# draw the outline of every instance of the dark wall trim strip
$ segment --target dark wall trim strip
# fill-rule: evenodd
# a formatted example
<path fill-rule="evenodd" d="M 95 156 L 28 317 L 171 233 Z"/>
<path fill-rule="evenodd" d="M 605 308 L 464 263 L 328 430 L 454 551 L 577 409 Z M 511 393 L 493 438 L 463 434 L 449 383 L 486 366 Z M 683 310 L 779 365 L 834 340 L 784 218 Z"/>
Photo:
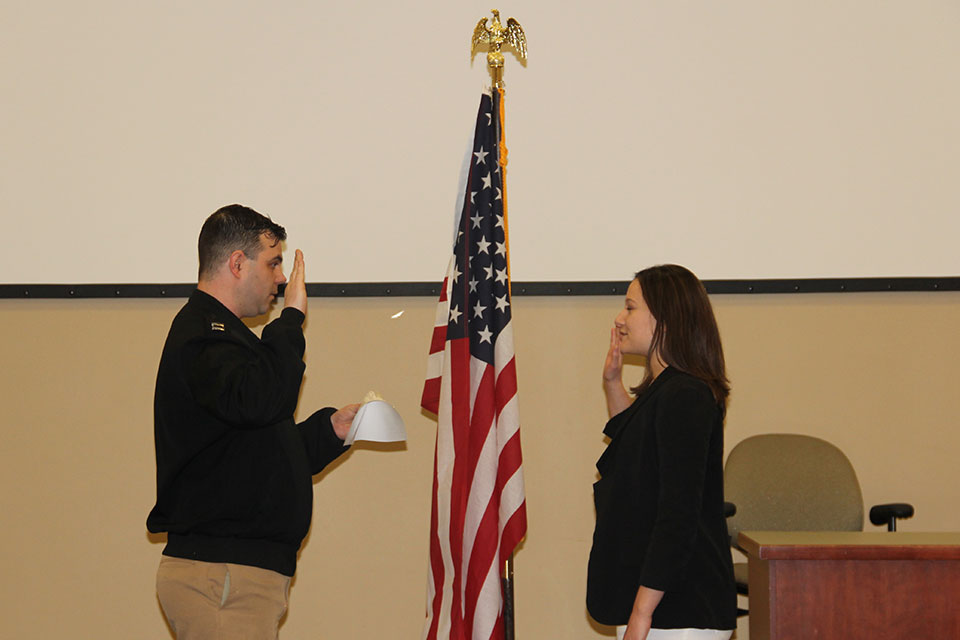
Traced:
<path fill-rule="evenodd" d="M 761 294 L 814 293 L 940 291 L 960 291 L 960 277 L 896 277 L 890 278 L 764 279 L 756 280 L 706 280 L 705 285 L 710 294 Z M 123 298 L 187 298 L 196 286 L 191 284 L 0 284 L 0 299 Z M 439 297 L 440 282 L 401 282 L 396 283 L 311 283 L 306 286 L 310 297 Z M 513 282 L 512 291 L 514 296 L 624 295 L 628 283 L 620 281 L 588 281 L 566 282 L 537 281 L 533 282 Z"/>
<path fill-rule="evenodd" d="M 960 291 L 960 277 L 894 277 L 892 278 L 847 278 L 743 280 L 721 280 L 705 281 L 705 285 L 709 293 L 718 294 L 836 293 L 855 292 L 919 292 Z"/>

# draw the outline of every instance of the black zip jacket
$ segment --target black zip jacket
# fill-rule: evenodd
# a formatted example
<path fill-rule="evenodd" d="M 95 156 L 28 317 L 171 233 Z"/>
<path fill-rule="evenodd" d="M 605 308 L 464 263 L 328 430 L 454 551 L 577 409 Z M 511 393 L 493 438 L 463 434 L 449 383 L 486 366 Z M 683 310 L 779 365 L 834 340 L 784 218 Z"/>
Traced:
<path fill-rule="evenodd" d="M 157 501 L 146 521 L 150 532 L 169 532 L 165 555 L 211 562 L 227 562 L 254 566 L 293 576 L 297 553 L 310 525 L 313 502 L 312 477 L 347 449 L 334 432 L 330 421 L 334 408 L 323 408 L 298 425 L 293 421 L 304 370 L 303 313 L 288 307 L 257 336 L 215 298 L 197 289 L 174 319 L 165 344 L 158 371 L 154 403 L 157 470 Z"/>

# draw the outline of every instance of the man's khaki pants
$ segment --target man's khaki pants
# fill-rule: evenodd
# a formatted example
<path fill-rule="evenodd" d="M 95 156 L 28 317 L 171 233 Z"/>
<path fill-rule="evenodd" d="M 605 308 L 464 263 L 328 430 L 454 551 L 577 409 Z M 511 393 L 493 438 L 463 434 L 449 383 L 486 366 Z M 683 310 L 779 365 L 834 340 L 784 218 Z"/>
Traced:
<path fill-rule="evenodd" d="M 243 565 L 205 562 L 162 556 L 157 575 L 157 594 L 165 615 L 179 640 L 277 640 L 279 622 L 287 609 L 290 578 L 274 571 Z"/>

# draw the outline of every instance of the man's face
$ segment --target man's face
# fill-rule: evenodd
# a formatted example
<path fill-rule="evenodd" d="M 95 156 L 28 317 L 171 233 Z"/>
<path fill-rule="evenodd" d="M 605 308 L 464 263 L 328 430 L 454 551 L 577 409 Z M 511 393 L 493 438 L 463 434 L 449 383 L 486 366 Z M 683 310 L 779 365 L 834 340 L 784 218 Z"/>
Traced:
<path fill-rule="evenodd" d="M 255 258 L 247 257 L 241 269 L 241 278 L 240 287 L 242 306 L 242 317 L 251 317 L 267 313 L 278 295 L 278 286 L 286 281 L 282 268 L 282 246 L 280 241 L 263 233 L 260 237 L 260 250 Z"/>

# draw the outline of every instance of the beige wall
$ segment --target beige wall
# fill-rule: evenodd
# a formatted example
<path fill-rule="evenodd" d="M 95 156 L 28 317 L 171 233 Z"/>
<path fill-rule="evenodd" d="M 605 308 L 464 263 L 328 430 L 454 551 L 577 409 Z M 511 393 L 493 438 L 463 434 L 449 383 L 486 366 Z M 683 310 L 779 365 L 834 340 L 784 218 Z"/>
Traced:
<path fill-rule="evenodd" d="M 170 638 L 153 593 L 154 570 L 162 546 L 143 527 L 154 496 L 151 402 L 156 364 L 168 324 L 183 300 L 1 300 L 0 336 L 3 442 L 0 452 L 0 613 L 6 638 Z M 913 501 L 918 515 L 901 526 L 912 531 L 960 530 L 955 453 L 960 445 L 956 424 L 960 409 L 954 366 L 960 357 L 960 293 L 714 296 L 734 388 L 726 431 L 728 446 L 758 432 L 791 431 L 825 437 L 844 449 L 858 471 L 867 505 L 882 501 Z M 308 367 L 301 400 L 302 413 L 324 404 L 343 404 L 374 388 L 394 403 L 406 420 L 409 437 L 405 450 L 357 448 L 318 481 L 314 525 L 304 548 L 283 633 L 286 639 L 418 638 L 425 604 L 427 533 L 435 424 L 419 413 L 418 402 L 434 309 L 431 298 L 314 300 L 307 327 Z M 520 297 L 514 303 L 530 534 L 516 557 L 517 636 L 526 640 L 602 637 L 590 626 L 583 607 L 584 573 L 593 520 L 590 488 L 603 442 L 604 407 L 598 380 L 610 323 L 621 301 L 614 297 Z"/>

